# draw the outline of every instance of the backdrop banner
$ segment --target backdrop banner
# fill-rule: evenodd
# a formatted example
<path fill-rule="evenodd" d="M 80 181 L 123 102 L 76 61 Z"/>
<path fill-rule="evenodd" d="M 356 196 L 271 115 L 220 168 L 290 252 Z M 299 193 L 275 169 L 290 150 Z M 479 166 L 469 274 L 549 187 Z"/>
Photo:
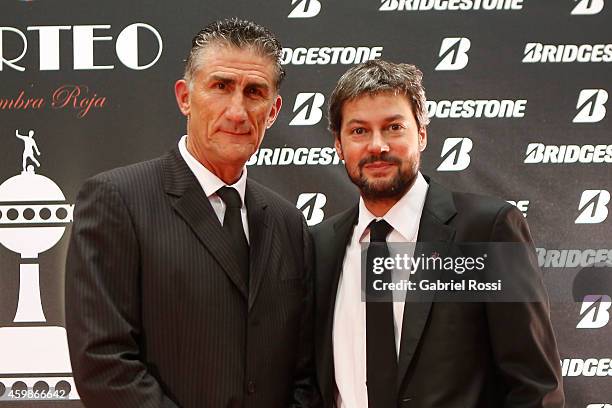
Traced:
<path fill-rule="evenodd" d="M 452 189 L 500 197 L 519 207 L 529 222 L 546 284 L 556 295 L 550 306 L 562 361 L 568 407 L 612 407 L 612 324 L 610 318 L 612 283 L 612 132 L 609 97 L 612 90 L 612 4 L 603 0 L 359 0 L 196 1 L 80 2 L 62 0 L 2 0 L 0 12 L 0 407 L 82 407 L 72 376 L 64 325 L 64 267 L 76 193 L 86 179 L 104 170 L 156 157 L 175 146 L 185 131 L 185 120 L 176 105 L 172 86 L 182 73 L 193 35 L 213 20 L 235 16 L 265 25 L 278 35 L 284 47 L 283 62 L 288 74 L 281 90 L 284 104 L 276 124 L 267 131 L 261 148 L 248 162 L 250 176 L 273 189 L 302 210 L 309 225 L 316 224 L 355 203 L 358 195 L 333 147 L 325 113 L 329 95 L 340 75 L 353 65 L 374 58 L 415 64 L 423 71 L 431 123 L 428 129 L 429 143 L 422 157 L 422 172 Z"/>

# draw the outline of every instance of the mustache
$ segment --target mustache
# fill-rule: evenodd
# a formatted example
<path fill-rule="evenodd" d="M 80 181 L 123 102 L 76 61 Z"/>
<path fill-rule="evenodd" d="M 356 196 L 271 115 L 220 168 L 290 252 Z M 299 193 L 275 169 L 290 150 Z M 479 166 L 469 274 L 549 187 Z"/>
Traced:
<path fill-rule="evenodd" d="M 369 156 L 360 160 L 358 163 L 359 169 L 368 164 L 380 161 L 389 163 L 394 164 L 401 165 L 401 160 L 397 157 L 384 152 L 383 154 Z"/>

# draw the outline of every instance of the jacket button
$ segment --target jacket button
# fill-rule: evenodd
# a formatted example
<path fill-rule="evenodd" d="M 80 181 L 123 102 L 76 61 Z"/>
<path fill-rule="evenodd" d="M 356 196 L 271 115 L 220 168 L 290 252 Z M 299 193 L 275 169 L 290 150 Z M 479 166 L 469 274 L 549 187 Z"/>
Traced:
<path fill-rule="evenodd" d="M 250 394 L 254 394 L 256 391 L 256 387 L 254 382 L 253 381 L 249 381 L 247 385 L 247 392 Z"/>

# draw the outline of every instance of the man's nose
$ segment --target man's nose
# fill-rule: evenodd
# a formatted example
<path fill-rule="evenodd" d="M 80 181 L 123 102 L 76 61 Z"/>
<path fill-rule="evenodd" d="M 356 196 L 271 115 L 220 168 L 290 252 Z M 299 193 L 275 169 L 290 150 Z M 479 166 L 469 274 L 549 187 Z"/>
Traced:
<path fill-rule="evenodd" d="M 382 132 L 375 130 L 373 133 L 368 145 L 368 152 L 372 154 L 376 154 L 377 155 L 383 152 L 389 152 L 389 146 L 382 133 Z"/>
<path fill-rule="evenodd" d="M 230 120 L 234 122 L 243 122 L 247 120 L 247 112 L 245 104 L 245 99 L 241 92 L 236 92 L 231 98 L 230 103 L 226 111 L 226 117 Z"/>

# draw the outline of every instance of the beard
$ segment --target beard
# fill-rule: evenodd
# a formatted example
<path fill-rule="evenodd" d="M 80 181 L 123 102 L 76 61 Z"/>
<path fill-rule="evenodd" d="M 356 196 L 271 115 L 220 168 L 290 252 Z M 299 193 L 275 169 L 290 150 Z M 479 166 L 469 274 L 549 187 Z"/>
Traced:
<path fill-rule="evenodd" d="M 420 152 L 411 157 L 403 163 L 398 157 L 390 155 L 385 152 L 379 155 L 371 156 L 360 160 L 357 166 L 357 172 L 347 172 L 350 179 L 359 189 L 363 198 L 370 201 L 393 199 L 399 199 L 411 188 L 415 181 L 418 173 L 420 162 Z M 363 166 L 377 161 L 382 161 L 397 165 L 397 171 L 390 180 L 370 181 L 363 173 Z M 407 165 L 407 168 L 403 168 L 402 164 Z"/>

